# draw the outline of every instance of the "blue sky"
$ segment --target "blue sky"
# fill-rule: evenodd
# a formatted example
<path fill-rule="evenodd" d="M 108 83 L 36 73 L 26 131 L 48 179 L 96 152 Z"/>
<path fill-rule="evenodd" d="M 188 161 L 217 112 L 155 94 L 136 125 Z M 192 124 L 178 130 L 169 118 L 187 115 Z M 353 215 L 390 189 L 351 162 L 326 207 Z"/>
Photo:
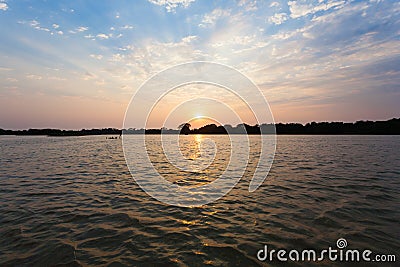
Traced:
<path fill-rule="evenodd" d="M 229 65 L 243 72 L 257 84 L 269 102 L 277 122 L 296 122 L 369 119 L 374 120 L 400 116 L 400 2 L 381 0 L 361 1 L 339 0 L 289 1 L 211 1 L 179 0 L 119 1 L 50 1 L 0 0 L 0 124 L 0 128 L 34 128 L 49 127 L 68 128 L 121 127 L 125 110 L 132 95 L 143 82 L 157 72 L 176 64 L 198 60 L 211 61 Z"/>

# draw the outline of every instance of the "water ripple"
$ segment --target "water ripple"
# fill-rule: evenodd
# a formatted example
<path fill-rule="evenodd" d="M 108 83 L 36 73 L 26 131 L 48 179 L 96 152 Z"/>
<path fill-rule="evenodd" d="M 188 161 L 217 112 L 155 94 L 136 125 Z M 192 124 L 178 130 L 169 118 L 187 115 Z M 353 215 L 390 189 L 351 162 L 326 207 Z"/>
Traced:
<path fill-rule="evenodd" d="M 151 198 L 139 188 L 129 174 L 119 140 L 106 140 L 103 136 L 93 137 L 0 137 L 0 172 L 2 185 L 0 189 L 0 266 L 256 266 L 266 264 L 257 261 L 256 252 L 266 244 L 277 249 L 306 248 L 325 249 L 336 244 L 338 238 L 345 237 L 352 248 L 370 249 L 377 252 L 396 254 L 400 249 L 398 225 L 400 218 L 400 137 L 390 136 L 279 136 L 276 157 L 269 176 L 262 187 L 253 193 L 248 192 L 248 185 L 257 162 L 258 141 L 252 140 L 252 154 L 255 159 L 250 161 L 245 176 L 229 194 L 214 203 L 196 208 L 180 208 L 163 204 Z M 158 141 L 154 139 L 151 157 L 158 169 L 169 180 L 183 186 L 191 186 L 211 182 L 226 168 L 226 150 L 220 150 L 210 168 L 197 172 L 185 173 L 171 167 L 159 153 Z M 224 138 L 217 136 L 213 139 L 227 147 Z M 147 170 L 139 170 L 144 176 Z"/>

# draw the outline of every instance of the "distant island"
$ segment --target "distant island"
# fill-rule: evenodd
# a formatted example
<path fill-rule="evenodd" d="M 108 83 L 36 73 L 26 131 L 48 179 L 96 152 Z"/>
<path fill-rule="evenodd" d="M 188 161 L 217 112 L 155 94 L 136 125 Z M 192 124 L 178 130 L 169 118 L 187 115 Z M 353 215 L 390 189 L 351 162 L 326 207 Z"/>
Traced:
<path fill-rule="evenodd" d="M 312 122 L 304 125 L 299 123 L 279 123 L 275 124 L 275 129 L 273 124 L 250 125 L 243 123 L 234 127 L 230 125 L 218 126 L 215 124 L 209 124 L 197 129 L 190 129 L 190 123 L 183 123 L 176 129 L 169 129 L 165 128 L 159 129 L 137 129 L 133 128 L 125 129 L 118 129 L 114 128 L 71 130 L 51 129 L 8 130 L 0 129 L 0 135 L 35 136 L 77 136 L 100 135 L 144 134 L 198 134 L 229 134 L 262 134 L 274 134 L 276 129 L 276 134 L 291 135 L 400 135 L 400 118 L 394 118 L 386 121 L 358 121 L 353 123 L 335 122 Z"/>

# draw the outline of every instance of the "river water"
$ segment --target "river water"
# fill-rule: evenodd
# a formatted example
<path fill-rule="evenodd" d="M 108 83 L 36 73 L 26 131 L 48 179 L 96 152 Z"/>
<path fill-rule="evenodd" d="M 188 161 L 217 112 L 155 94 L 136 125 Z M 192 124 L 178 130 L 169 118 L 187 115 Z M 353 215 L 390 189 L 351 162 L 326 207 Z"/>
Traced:
<path fill-rule="evenodd" d="M 120 139 L 110 140 L 103 136 L 69 137 L 28 137 L 0 136 L 0 266 L 233 266 L 279 265 L 278 260 L 260 262 L 256 253 L 266 245 L 271 249 L 314 249 L 318 251 L 336 246 L 338 238 L 346 238 L 348 249 L 370 250 L 375 254 L 395 254 L 400 250 L 400 136 L 278 136 L 275 157 L 269 175 L 260 188 L 251 194 L 248 190 L 249 182 L 258 155 L 257 151 L 250 153 L 250 166 L 242 180 L 227 195 L 212 203 L 198 207 L 180 207 L 164 204 L 146 194 L 133 179 L 126 164 Z M 172 181 L 179 184 L 211 182 L 226 166 L 226 152 L 221 149 L 208 168 L 196 174 L 185 175 L 163 165 L 158 169 Z M 288 264 L 307 266 L 315 264 L 333 266 L 336 262 L 325 260 L 321 262 L 292 262 Z M 226 137 L 208 136 L 219 147 L 228 147 Z M 157 158 L 160 146 L 154 145 L 149 158 Z M 198 141 L 199 136 L 183 136 L 188 144 Z M 188 146 L 186 158 L 198 153 Z M 156 144 L 157 136 L 149 136 L 150 143 Z M 250 136 L 254 148 L 258 137 Z M 185 155 L 185 144 L 181 150 Z M 139 169 L 135 175 L 142 175 Z"/>

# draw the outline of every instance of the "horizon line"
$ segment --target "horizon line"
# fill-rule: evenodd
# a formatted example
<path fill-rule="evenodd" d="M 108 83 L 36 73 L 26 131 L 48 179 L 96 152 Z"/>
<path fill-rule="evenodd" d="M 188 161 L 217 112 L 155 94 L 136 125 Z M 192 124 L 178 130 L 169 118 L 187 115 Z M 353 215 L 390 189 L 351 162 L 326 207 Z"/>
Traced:
<path fill-rule="evenodd" d="M 174 128 L 168 128 L 163 126 L 158 128 L 139 128 L 131 127 L 127 128 L 109 127 L 96 127 L 90 128 L 90 127 L 70 129 L 65 128 L 47 127 L 41 127 L 35 128 L 31 127 L 22 129 L 21 128 L 17 129 L 8 128 L 8 129 L 0 127 L 0 130 L 5 131 L 16 131 L 39 130 L 52 130 L 71 131 L 94 130 L 112 129 L 115 130 L 127 130 L 131 129 L 142 130 L 149 130 L 162 129 L 164 128 L 168 130 L 179 130 L 178 127 Z M 263 125 L 272 125 L 270 124 L 276 125 L 280 124 L 287 125 L 294 125 L 292 124 L 306 126 L 307 124 L 316 123 L 336 123 L 353 124 L 359 122 L 387 122 L 393 120 L 400 120 L 400 117 L 393 117 L 385 120 L 371 120 L 365 119 L 353 121 L 312 121 L 304 123 L 298 122 L 277 122 L 271 123 L 251 124 L 244 122 L 239 123 L 235 126 L 231 123 L 219 124 L 219 126 L 225 126 L 229 125 L 233 127 L 237 127 L 239 125 L 245 124 L 250 126 Z M 198 128 L 192 128 L 195 129 L 199 129 L 205 126 L 215 124 L 214 122 L 210 124 L 206 124 Z"/>

